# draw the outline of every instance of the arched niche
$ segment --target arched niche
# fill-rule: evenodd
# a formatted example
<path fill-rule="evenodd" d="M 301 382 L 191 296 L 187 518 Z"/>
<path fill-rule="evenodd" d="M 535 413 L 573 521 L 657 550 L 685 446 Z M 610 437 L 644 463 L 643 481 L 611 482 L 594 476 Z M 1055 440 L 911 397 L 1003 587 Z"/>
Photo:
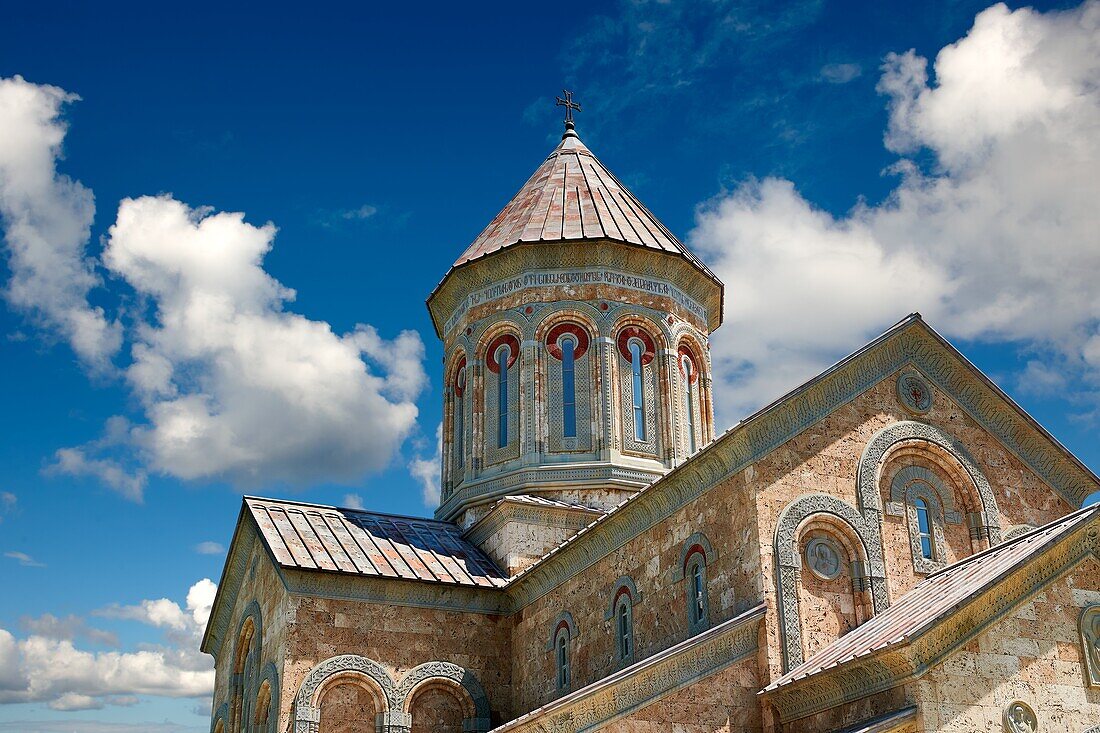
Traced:
<path fill-rule="evenodd" d="M 468 733 L 485 733 L 491 729 L 491 716 L 489 702 L 482 686 L 475 675 L 462 667 L 449 662 L 436 661 L 420 665 L 409 671 L 395 688 L 395 700 L 399 701 L 395 708 L 404 715 L 413 731 L 417 729 L 417 716 L 416 701 L 421 695 L 442 692 L 450 695 L 460 704 L 462 712 L 462 730 Z"/>
<path fill-rule="evenodd" d="M 328 692 L 342 685 L 353 685 L 370 697 L 378 716 L 384 718 L 394 709 L 400 710 L 395 683 L 386 669 L 373 660 L 357 655 L 340 655 L 326 660 L 318 664 L 306 675 L 296 694 L 292 719 L 294 733 L 320 733 L 321 703 Z"/>
<path fill-rule="evenodd" d="M 877 514 L 866 516 L 847 503 L 826 494 L 811 494 L 796 499 L 783 510 L 777 523 L 774 543 L 776 567 L 776 578 L 785 670 L 789 670 L 804 661 L 801 621 L 798 608 L 799 588 L 802 569 L 799 541 L 801 529 L 810 518 L 828 520 L 845 527 L 857 541 L 867 566 L 859 572 L 871 596 L 871 603 L 875 614 L 889 606 L 885 576 L 885 570 Z"/>
<path fill-rule="evenodd" d="M 901 447 L 924 447 L 931 458 L 938 461 L 949 471 L 955 466 L 973 489 L 980 507 L 981 533 L 987 534 L 991 546 L 1001 542 L 1000 515 L 995 496 L 989 483 L 973 458 L 961 443 L 937 427 L 916 421 L 900 421 L 880 430 L 869 442 L 860 460 L 857 478 L 857 490 L 861 510 L 882 512 L 878 486 L 882 469 L 887 458 Z"/>

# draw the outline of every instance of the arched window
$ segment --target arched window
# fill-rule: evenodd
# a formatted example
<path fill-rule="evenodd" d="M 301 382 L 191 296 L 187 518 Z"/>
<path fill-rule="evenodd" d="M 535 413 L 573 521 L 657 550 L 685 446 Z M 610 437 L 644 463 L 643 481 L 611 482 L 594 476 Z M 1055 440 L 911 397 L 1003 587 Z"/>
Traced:
<path fill-rule="evenodd" d="M 509 410 L 508 393 L 508 375 L 509 363 L 512 357 L 511 348 L 508 344 L 503 344 L 498 349 L 495 356 L 496 362 L 499 366 L 498 383 L 498 447 L 503 448 L 507 446 L 509 441 L 508 426 L 508 414 Z"/>
<path fill-rule="evenodd" d="M 657 457 L 663 455 L 659 424 L 663 394 L 658 364 L 653 362 L 658 352 L 658 343 L 648 331 L 639 326 L 627 325 L 618 332 L 615 343 L 618 354 L 617 367 L 622 447 L 627 452 Z"/>
<path fill-rule="evenodd" d="M 916 512 L 921 554 L 926 559 L 931 560 L 935 560 L 934 545 L 931 530 L 931 520 L 928 506 L 926 501 L 922 498 L 917 497 L 914 502 L 914 507 Z"/>
<path fill-rule="evenodd" d="M 459 364 L 455 378 L 454 391 L 455 396 L 454 403 L 454 436 L 453 440 L 454 450 L 454 475 L 453 479 L 456 483 L 462 480 L 462 473 L 464 465 L 465 445 L 465 428 L 464 424 L 465 412 L 466 362 L 463 358 Z"/>
<path fill-rule="evenodd" d="M 569 630 L 567 626 L 563 625 L 558 629 L 555 641 L 555 649 L 557 673 L 557 690 L 564 691 L 568 689 L 570 685 L 570 665 L 568 645 L 569 639 Z"/>
<path fill-rule="evenodd" d="M 631 364 L 633 417 L 635 439 L 640 442 L 646 442 L 646 434 L 643 381 L 642 374 L 642 357 L 645 350 L 644 344 L 640 340 L 632 339 L 628 343 Z"/>
<path fill-rule="evenodd" d="M 680 358 L 680 363 L 683 380 L 684 411 L 686 419 L 686 429 L 688 441 L 688 453 L 693 455 L 697 448 L 696 431 L 696 399 L 695 395 L 697 375 L 693 362 L 690 355 L 681 351 Z"/>
<path fill-rule="evenodd" d="M 575 357 L 576 341 L 572 336 L 566 336 L 561 339 L 562 366 L 563 424 L 563 437 L 576 437 L 576 395 L 575 372 Z"/>
<path fill-rule="evenodd" d="M 628 593 L 623 593 L 617 602 L 616 614 L 617 648 L 619 662 L 624 664 L 632 662 L 634 654 L 634 645 L 632 623 L 632 610 Z"/>
<path fill-rule="evenodd" d="M 708 624 L 708 606 L 706 574 L 706 560 L 700 551 L 692 554 L 688 561 L 686 576 L 688 580 L 687 597 L 689 631 L 692 635 L 706 629 Z"/>

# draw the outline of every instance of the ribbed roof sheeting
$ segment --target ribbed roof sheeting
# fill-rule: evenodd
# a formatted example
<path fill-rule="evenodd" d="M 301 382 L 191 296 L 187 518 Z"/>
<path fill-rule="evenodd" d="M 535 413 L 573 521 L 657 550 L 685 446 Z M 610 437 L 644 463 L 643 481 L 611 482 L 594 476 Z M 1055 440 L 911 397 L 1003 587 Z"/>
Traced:
<path fill-rule="evenodd" d="M 278 562 L 284 567 L 336 572 L 354 575 L 425 581 L 459 585 L 495 588 L 505 586 L 506 578 L 490 559 L 474 546 L 462 539 L 457 526 L 447 522 L 375 513 L 329 506 L 246 497 L 245 502 L 260 529 L 263 538 Z"/>
<path fill-rule="evenodd" d="M 455 263 L 456 267 L 518 243 L 608 239 L 681 255 L 713 279 L 714 275 L 599 161 L 571 130 L 503 210 L 499 213 Z"/>
<path fill-rule="evenodd" d="M 1026 534 L 962 560 L 932 574 L 883 612 L 820 650 L 807 661 L 773 682 L 764 691 L 770 691 L 891 646 L 908 643 L 1009 573 L 1061 539 L 1100 515 L 1100 505 L 1094 505 L 1080 510 Z"/>

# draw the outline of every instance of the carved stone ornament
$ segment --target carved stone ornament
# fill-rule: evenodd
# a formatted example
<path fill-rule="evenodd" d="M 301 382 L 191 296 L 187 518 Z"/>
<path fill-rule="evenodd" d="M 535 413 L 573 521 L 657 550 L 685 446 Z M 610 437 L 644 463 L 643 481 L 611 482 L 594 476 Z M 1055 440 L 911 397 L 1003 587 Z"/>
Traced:
<path fill-rule="evenodd" d="M 814 537 L 807 545 L 805 551 L 805 566 L 816 576 L 824 580 L 832 580 L 839 576 L 843 568 L 840 552 L 832 541 L 824 537 Z"/>
<path fill-rule="evenodd" d="M 909 411 L 918 415 L 926 414 L 932 408 L 933 394 L 931 386 L 921 375 L 914 371 L 907 371 L 900 375 L 897 381 L 897 390 L 899 401 Z"/>
<path fill-rule="evenodd" d="M 1010 703 L 1005 709 L 1003 716 L 1004 732 L 1009 733 L 1035 733 L 1039 730 L 1036 716 L 1032 708 L 1026 703 L 1017 700 Z"/>
<path fill-rule="evenodd" d="M 1079 623 L 1079 629 L 1088 683 L 1090 687 L 1100 687 L 1100 605 L 1095 604 L 1086 608 L 1082 611 Z"/>

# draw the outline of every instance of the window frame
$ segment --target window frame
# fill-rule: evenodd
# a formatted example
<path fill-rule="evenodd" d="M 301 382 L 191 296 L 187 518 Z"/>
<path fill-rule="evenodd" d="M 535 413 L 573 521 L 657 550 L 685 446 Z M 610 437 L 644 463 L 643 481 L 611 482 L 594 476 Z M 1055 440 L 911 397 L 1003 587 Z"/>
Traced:
<path fill-rule="evenodd" d="M 709 593 L 707 567 L 707 559 L 702 549 L 698 548 L 693 550 L 687 557 L 684 568 L 685 594 L 689 635 L 693 636 L 709 628 Z"/>

